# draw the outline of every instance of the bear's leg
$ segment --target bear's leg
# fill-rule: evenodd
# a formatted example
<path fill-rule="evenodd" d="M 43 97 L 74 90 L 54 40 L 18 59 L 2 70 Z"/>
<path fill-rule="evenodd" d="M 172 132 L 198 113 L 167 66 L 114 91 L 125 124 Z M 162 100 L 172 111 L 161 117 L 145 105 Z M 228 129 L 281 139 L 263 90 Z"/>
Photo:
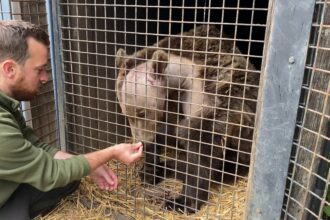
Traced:
<path fill-rule="evenodd" d="M 182 162 L 177 162 L 176 172 L 181 174 L 176 176 L 183 181 L 184 185 L 180 196 L 172 200 L 165 203 L 166 208 L 179 211 L 180 210 L 187 213 L 193 213 L 201 209 L 201 207 L 208 199 L 211 181 L 213 178 L 214 171 L 221 171 L 221 162 L 223 159 L 223 149 L 220 145 L 223 138 L 218 132 L 215 132 L 215 124 L 211 120 L 195 118 L 196 119 L 185 119 L 180 122 L 179 136 L 180 138 L 180 148 L 186 151 L 185 157 Z M 215 158 L 219 158 L 216 161 Z"/>
<path fill-rule="evenodd" d="M 204 166 L 206 162 L 200 162 L 203 160 L 210 160 L 208 157 L 208 159 L 196 153 L 187 152 L 187 163 L 178 163 L 177 172 L 177 178 L 181 179 L 184 185 L 180 195 L 176 198 L 169 200 L 165 202 L 165 208 L 181 212 L 190 213 L 194 213 L 199 210 L 204 203 L 208 200 L 208 193 L 210 185 L 211 174 L 210 173 L 210 169 Z M 184 168 L 186 173 L 183 174 Z"/>

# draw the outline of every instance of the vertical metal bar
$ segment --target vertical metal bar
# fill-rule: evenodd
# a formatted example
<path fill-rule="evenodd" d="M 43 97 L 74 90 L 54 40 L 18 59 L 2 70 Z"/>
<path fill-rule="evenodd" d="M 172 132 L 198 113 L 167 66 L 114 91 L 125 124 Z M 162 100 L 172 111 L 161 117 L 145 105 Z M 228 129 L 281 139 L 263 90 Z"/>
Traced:
<path fill-rule="evenodd" d="M 11 15 L 12 19 L 18 20 L 22 20 L 22 11 L 20 6 L 20 2 L 11 2 L 11 9 L 12 13 Z"/>
<path fill-rule="evenodd" d="M 10 1 L 8 0 L 2 0 L 1 2 L 0 0 L 2 12 L 1 20 L 9 20 L 11 19 L 10 6 Z"/>
<path fill-rule="evenodd" d="M 33 123 L 31 109 L 31 105 L 30 101 L 24 101 L 20 102 L 21 104 L 21 108 L 23 115 L 24 118 L 26 122 L 26 124 L 32 128 L 33 128 Z"/>
<path fill-rule="evenodd" d="M 57 1 L 50 1 L 46 1 L 47 6 L 47 10 L 48 30 L 50 37 L 50 48 L 52 69 L 52 73 L 54 85 L 54 93 L 55 99 L 56 113 L 58 121 L 58 129 L 59 141 L 61 150 L 66 150 L 66 122 L 64 108 L 65 101 L 64 90 L 64 84 L 62 68 L 62 55 L 60 49 L 62 48 L 59 25 L 60 21 L 59 20 L 59 6 L 57 5 Z"/>
<path fill-rule="evenodd" d="M 262 90 L 259 97 L 258 116 L 255 132 L 253 152 L 251 166 L 248 196 L 249 202 L 247 206 L 246 214 L 245 218 L 255 220 L 259 219 L 276 220 L 280 219 L 282 203 L 283 202 L 286 180 L 296 120 L 298 106 L 302 83 L 307 52 L 307 48 L 311 26 L 315 0 L 274 0 L 272 7 L 272 11 L 270 19 L 271 23 L 268 42 L 266 49 L 263 76 L 261 83 Z"/>

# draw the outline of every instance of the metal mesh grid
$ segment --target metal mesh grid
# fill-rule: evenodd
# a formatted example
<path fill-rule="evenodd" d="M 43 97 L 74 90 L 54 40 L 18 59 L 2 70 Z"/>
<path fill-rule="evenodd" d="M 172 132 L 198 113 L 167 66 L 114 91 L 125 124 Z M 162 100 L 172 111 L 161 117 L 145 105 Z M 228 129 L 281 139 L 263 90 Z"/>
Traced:
<path fill-rule="evenodd" d="M 329 55 L 330 43 L 329 39 L 330 31 L 330 1 L 316 1 L 307 59 L 304 80 L 302 88 L 295 135 L 291 157 L 287 185 L 282 213 L 283 219 L 330 219 L 330 214 L 329 168 L 330 162 L 330 99 L 330 76 Z"/>
<path fill-rule="evenodd" d="M 268 5 L 267 1 L 252 0 L 248 1 L 128 1 L 67 1 L 63 0 L 58 3 L 60 10 L 60 23 L 63 58 L 65 105 L 65 111 L 67 122 L 67 143 L 71 152 L 83 153 L 106 147 L 113 144 L 133 139 L 131 129 L 135 120 L 143 119 L 142 127 L 138 127 L 144 134 L 138 137 L 133 133 L 136 138 L 145 142 L 145 162 L 143 170 L 135 169 L 136 173 L 140 171 L 140 178 L 145 179 L 143 201 L 154 205 L 152 209 L 160 208 L 164 201 L 171 201 L 167 193 L 172 194 L 167 186 L 150 184 L 150 181 L 157 181 L 165 179 L 166 175 L 175 175 L 184 182 L 185 190 L 178 194 L 184 195 L 201 187 L 191 184 L 190 180 L 207 184 L 203 188 L 212 198 L 224 194 L 223 186 L 232 187 L 240 180 L 247 181 L 251 143 L 254 121 L 256 101 L 261 66 Z M 190 59 L 192 71 L 199 69 L 203 85 L 210 84 L 213 89 L 203 89 L 194 93 L 201 95 L 206 99 L 213 99 L 216 104 L 197 103 L 193 106 L 202 109 L 203 114 L 192 115 L 191 120 L 183 120 L 189 113 L 181 106 L 192 101 L 183 98 L 191 88 L 184 87 L 182 81 L 196 81 L 196 76 L 177 75 L 179 87 L 175 88 L 176 94 L 172 93 L 169 81 L 158 87 L 155 95 L 148 88 L 142 97 L 145 101 L 157 96 L 157 100 L 167 103 L 161 111 L 165 114 L 163 119 L 148 118 L 155 115 L 154 108 L 147 106 L 139 114 L 129 115 L 121 110 L 116 93 L 116 82 L 118 75 L 125 74 L 138 65 L 152 59 L 152 53 L 159 49 L 165 51 L 165 56 L 177 56 L 176 64 L 181 65 L 180 71 L 185 68 L 184 59 Z M 192 198 L 195 203 L 206 203 L 224 211 L 224 205 L 199 197 L 193 193 L 185 197 L 181 209 L 190 208 L 190 212 L 199 209 L 199 205 L 188 204 L 187 200 Z M 229 217 L 235 219 L 242 218 L 244 208 L 238 210 L 232 205 L 229 209 Z M 121 67 L 116 51 L 121 48 L 133 56 L 123 55 L 127 63 Z M 149 141 L 146 137 L 149 122 L 157 123 L 157 130 Z M 207 208 L 205 218 L 220 217 L 211 208 Z M 174 43 L 192 40 L 192 46 L 179 46 Z M 172 61 L 157 60 L 156 69 L 164 64 L 169 65 Z M 231 200 L 239 200 L 238 193 L 246 194 L 245 189 L 235 193 Z M 202 74 L 202 70 L 213 71 L 213 78 Z M 147 86 L 147 80 L 141 83 L 135 82 L 129 86 Z M 214 26 L 219 31 L 212 34 L 205 30 Z M 163 160 L 175 159 L 175 168 Z M 197 28 L 205 27 L 203 35 L 196 33 Z M 203 46 L 199 52 L 195 45 L 199 40 Z M 174 133 L 170 129 L 182 130 L 185 135 Z M 156 94 L 162 90 L 166 96 L 162 98 Z M 126 81 L 119 78 L 117 82 L 128 85 Z M 218 163 L 220 167 L 216 170 L 211 163 Z M 220 179 L 214 181 L 211 175 L 217 175 Z M 132 108 L 141 105 L 135 100 Z M 130 92 L 124 92 L 125 100 Z M 208 149 L 212 152 L 204 152 L 203 147 Z M 129 178 L 127 172 L 122 178 Z M 213 190 L 214 183 L 219 186 Z M 165 169 L 158 173 L 158 168 Z M 198 172 L 190 173 L 195 168 Z M 223 64 L 222 58 L 228 62 Z M 164 120 L 172 117 L 172 121 Z M 221 155 L 218 159 L 216 153 Z M 139 184 L 138 180 L 132 180 Z"/>
<path fill-rule="evenodd" d="M 51 67 L 49 61 L 49 66 L 47 69 L 50 77 L 49 81 L 42 89 L 39 95 L 30 102 L 22 102 L 21 105 L 23 113 L 27 124 L 31 126 L 39 137 L 44 141 L 58 147 L 57 125 L 54 96 L 53 83 L 51 76 Z M 40 26 L 47 31 L 48 29 L 47 18 L 46 3 L 42 0 L 19 0 L 3 1 L 0 1 L 0 19 L 15 19 L 27 21 Z"/>

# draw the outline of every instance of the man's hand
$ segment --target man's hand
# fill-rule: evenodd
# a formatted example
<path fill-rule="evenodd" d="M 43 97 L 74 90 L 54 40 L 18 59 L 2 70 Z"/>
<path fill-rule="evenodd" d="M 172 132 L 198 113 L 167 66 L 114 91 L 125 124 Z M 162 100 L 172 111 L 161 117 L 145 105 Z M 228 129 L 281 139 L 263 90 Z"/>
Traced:
<path fill-rule="evenodd" d="M 88 162 L 91 168 L 90 176 L 98 186 L 102 189 L 111 190 L 116 189 L 118 185 L 118 181 L 117 177 L 111 169 L 107 168 L 104 164 L 110 160 L 115 159 L 119 160 L 125 164 L 128 165 L 139 160 L 143 153 L 143 147 L 142 143 L 137 143 L 135 144 L 120 144 L 97 151 L 89 153 L 84 155 Z M 70 154 L 62 151 L 58 151 L 53 158 L 58 159 L 67 159 L 74 156 Z"/>
<path fill-rule="evenodd" d="M 102 165 L 90 173 L 90 177 L 91 177 L 95 184 L 97 184 L 99 188 L 106 190 L 111 190 L 109 191 L 116 189 L 118 185 L 118 179 L 114 172 L 111 169 L 104 165 Z M 58 151 L 55 155 L 54 158 L 57 159 L 67 159 L 73 156 L 73 155 L 70 154 L 62 151 Z"/>
<path fill-rule="evenodd" d="M 143 152 L 143 146 L 141 142 L 140 143 L 130 144 L 121 144 L 115 145 L 112 147 L 111 147 L 114 153 L 114 158 L 121 161 L 122 162 L 127 165 L 129 165 L 134 162 L 138 161 L 141 157 Z"/>
<path fill-rule="evenodd" d="M 116 189 L 118 185 L 118 179 L 114 172 L 111 169 L 104 165 L 103 165 L 99 167 L 90 174 L 90 176 L 93 180 L 99 187 L 100 188 L 106 190 L 111 190 L 109 191 Z"/>
<path fill-rule="evenodd" d="M 142 143 L 138 143 L 136 144 L 120 144 L 116 145 L 100 150 L 85 154 L 84 155 L 88 162 L 90 166 L 92 171 L 97 169 L 100 166 L 104 164 L 110 160 L 115 159 L 119 160 L 127 165 L 128 165 L 138 160 L 139 160 L 142 155 Z"/>

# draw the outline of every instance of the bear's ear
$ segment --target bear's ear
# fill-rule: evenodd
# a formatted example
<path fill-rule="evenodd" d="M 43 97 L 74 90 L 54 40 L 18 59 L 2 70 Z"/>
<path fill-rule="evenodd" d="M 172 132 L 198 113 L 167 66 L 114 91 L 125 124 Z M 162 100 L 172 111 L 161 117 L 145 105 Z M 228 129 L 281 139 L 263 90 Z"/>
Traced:
<path fill-rule="evenodd" d="M 120 48 L 121 49 L 118 49 L 116 56 L 116 58 L 115 63 L 116 61 L 116 65 L 117 69 L 119 67 L 121 67 L 125 60 L 126 53 L 124 49 Z"/>
<path fill-rule="evenodd" d="M 167 67 L 168 61 L 168 54 L 163 50 L 157 50 L 153 53 L 152 58 L 152 68 L 154 69 L 155 73 L 162 74 L 163 74 L 166 67 Z"/>

